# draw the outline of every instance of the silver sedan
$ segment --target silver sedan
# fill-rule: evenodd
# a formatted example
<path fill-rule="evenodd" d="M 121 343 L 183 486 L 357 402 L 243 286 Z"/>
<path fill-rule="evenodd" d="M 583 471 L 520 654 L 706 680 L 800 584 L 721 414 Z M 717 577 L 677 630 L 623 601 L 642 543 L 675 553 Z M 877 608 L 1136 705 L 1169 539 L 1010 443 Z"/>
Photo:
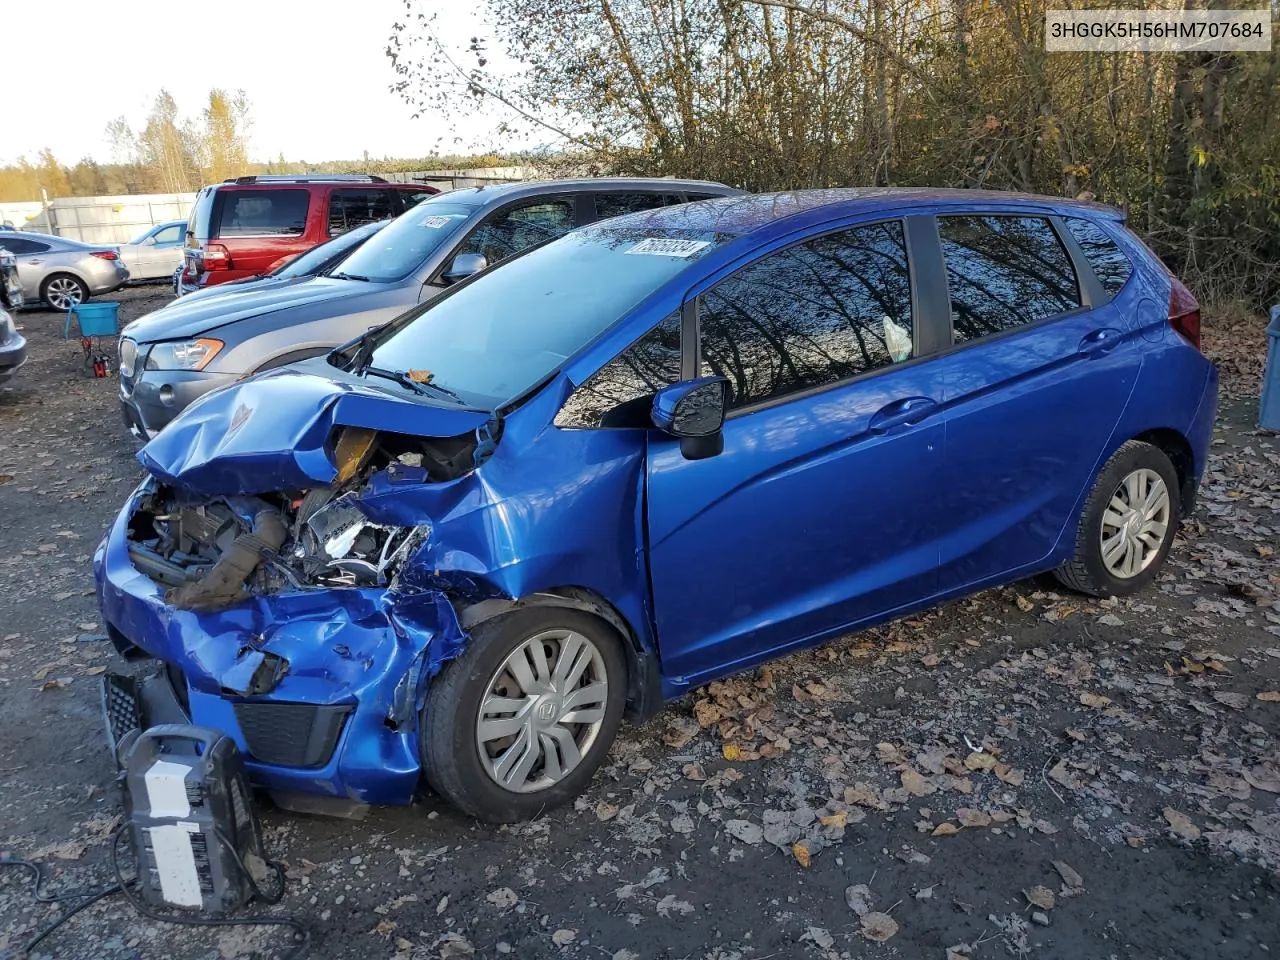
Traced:
<path fill-rule="evenodd" d="M 55 310 L 65 311 L 74 304 L 86 301 L 92 296 L 109 293 L 121 287 L 129 278 L 129 272 L 115 249 L 109 246 L 85 244 L 65 238 L 37 233 L 0 231 L 0 246 L 16 256 L 18 272 L 25 300 L 30 304 L 42 300 Z"/>

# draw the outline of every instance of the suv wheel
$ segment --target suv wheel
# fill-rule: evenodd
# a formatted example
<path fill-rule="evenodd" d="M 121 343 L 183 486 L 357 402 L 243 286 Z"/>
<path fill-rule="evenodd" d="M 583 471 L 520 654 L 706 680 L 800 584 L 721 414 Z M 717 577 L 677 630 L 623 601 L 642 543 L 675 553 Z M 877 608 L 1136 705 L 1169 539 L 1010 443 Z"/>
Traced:
<path fill-rule="evenodd" d="M 89 291 L 85 284 L 77 278 L 69 274 L 59 273 L 48 277 L 41 286 L 41 297 L 53 309 L 65 312 L 72 306 L 89 300 Z"/>
<path fill-rule="evenodd" d="M 545 607 L 521 609 L 476 626 L 462 655 L 450 662 L 431 683 L 422 719 L 422 755 L 427 781 L 433 789 L 460 810 L 479 819 L 497 823 L 529 819 L 580 794 L 607 753 L 621 721 L 626 695 L 627 669 L 620 638 L 606 623 L 579 611 Z"/>
<path fill-rule="evenodd" d="M 1128 441 L 1113 455 L 1098 474 L 1081 515 L 1077 531 L 1075 556 L 1055 572 L 1059 580 L 1070 588 L 1090 595 L 1125 595 L 1137 591 L 1153 580 L 1167 557 L 1181 518 L 1178 476 L 1170 460 L 1158 447 L 1139 441 Z"/>

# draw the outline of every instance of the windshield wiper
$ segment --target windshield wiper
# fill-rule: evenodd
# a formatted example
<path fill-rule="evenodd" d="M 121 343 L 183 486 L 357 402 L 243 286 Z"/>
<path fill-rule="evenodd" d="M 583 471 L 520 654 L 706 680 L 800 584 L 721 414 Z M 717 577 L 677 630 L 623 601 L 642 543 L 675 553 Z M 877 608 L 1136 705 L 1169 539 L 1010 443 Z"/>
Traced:
<path fill-rule="evenodd" d="M 466 405 L 460 396 L 451 390 L 433 383 L 414 380 L 406 372 L 390 370 L 366 364 L 355 371 L 360 376 L 372 375 L 393 381 L 420 395 L 428 395 L 433 390 L 461 405 Z"/>
<path fill-rule="evenodd" d="M 330 274 L 332 278 L 347 279 L 365 282 L 372 282 L 370 277 L 364 275 L 340 272 Z"/>

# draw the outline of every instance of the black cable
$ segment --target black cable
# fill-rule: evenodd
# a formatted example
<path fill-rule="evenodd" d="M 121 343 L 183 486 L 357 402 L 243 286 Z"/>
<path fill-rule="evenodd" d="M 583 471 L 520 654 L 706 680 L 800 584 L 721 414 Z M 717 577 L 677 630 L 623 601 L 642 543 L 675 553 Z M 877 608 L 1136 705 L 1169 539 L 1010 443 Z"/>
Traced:
<path fill-rule="evenodd" d="M 310 949 L 310 932 L 301 922 L 292 917 L 267 917 L 262 915 L 240 918 L 217 918 L 177 915 L 164 915 L 154 911 L 150 906 L 135 896 L 130 886 L 137 879 L 125 880 L 118 859 L 119 839 L 127 827 L 127 823 L 121 825 L 112 835 L 109 848 L 111 866 L 118 884 L 125 897 L 140 915 L 157 922 L 195 926 L 282 926 L 291 928 L 295 933 L 295 947 L 282 960 L 301 960 Z M 233 855 L 233 859 L 257 895 L 262 896 L 258 886 L 232 846 L 219 829 L 216 834 L 220 842 L 227 844 Z M 279 864 L 268 861 L 275 870 L 281 884 L 280 894 L 275 896 L 275 901 L 265 898 L 270 902 L 278 901 L 283 894 L 283 871 Z"/>
<path fill-rule="evenodd" d="M 115 883 L 96 891 L 86 890 L 76 890 L 55 894 L 46 894 L 41 892 L 40 888 L 43 878 L 40 866 L 32 861 L 4 856 L 0 858 L 0 866 L 16 866 L 28 870 L 32 876 L 32 898 L 41 903 L 61 903 L 71 900 L 84 898 L 83 901 L 62 914 L 25 944 L 20 955 L 25 955 L 31 951 L 41 942 L 67 922 L 78 913 L 101 900 L 122 890 L 120 883 Z"/>

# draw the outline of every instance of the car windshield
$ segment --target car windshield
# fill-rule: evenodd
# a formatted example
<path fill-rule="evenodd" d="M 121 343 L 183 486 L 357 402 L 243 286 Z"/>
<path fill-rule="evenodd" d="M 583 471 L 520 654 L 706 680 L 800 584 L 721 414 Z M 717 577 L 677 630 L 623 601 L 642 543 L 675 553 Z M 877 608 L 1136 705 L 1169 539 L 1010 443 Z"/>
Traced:
<path fill-rule="evenodd" d="M 285 279 L 312 275 L 327 267 L 332 268 L 332 261 L 340 261 L 380 229 L 387 221 L 382 221 L 358 227 L 318 245 L 303 253 L 271 273 L 270 276 Z"/>
<path fill-rule="evenodd" d="M 723 234 L 594 227 L 577 230 L 508 262 L 431 305 L 377 346 L 370 359 L 372 366 L 395 371 L 410 371 L 453 393 L 470 406 L 491 409 L 519 396 L 545 378 L 659 287 L 731 237 Z"/>
<path fill-rule="evenodd" d="M 380 282 L 390 282 L 402 279 L 419 267 L 425 259 L 443 245 L 475 211 L 475 207 L 455 202 L 438 201 L 434 197 L 424 201 L 394 220 L 378 233 L 374 241 L 363 245 L 345 261 L 337 275 L 345 274 L 362 279 Z"/>

